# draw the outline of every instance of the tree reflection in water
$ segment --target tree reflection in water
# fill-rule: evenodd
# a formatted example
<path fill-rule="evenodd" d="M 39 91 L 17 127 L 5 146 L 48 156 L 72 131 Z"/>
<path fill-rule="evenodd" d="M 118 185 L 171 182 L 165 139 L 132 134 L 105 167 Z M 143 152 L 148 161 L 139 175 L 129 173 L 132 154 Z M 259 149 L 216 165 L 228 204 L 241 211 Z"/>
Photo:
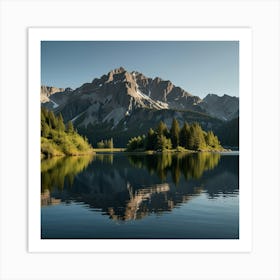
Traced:
<path fill-rule="evenodd" d="M 166 180 L 168 172 L 171 172 L 173 181 L 176 185 L 178 183 L 180 178 L 181 174 L 183 174 L 186 180 L 193 178 L 198 179 L 202 176 L 204 171 L 214 169 L 218 165 L 220 158 L 220 153 L 198 153 L 188 154 L 180 153 L 176 154 L 168 153 L 162 153 L 160 154 L 145 156 L 145 157 L 138 155 L 130 155 L 129 160 L 132 165 L 138 168 L 147 168 L 150 174 L 156 173 L 161 180 Z"/>
<path fill-rule="evenodd" d="M 93 155 L 87 155 L 85 156 L 58 157 L 55 157 L 41 160 L 41 192 L 47 189 L 50 191 L 54 189 L 54 188 L 63 189 L 65 185 L 71 186 L 73 184 L 75 176 L 86 168 L 93 159 Z"/>
<path fill-rule="evenodd" d="M 140 219 L 152 213 L 160 215 L 164 212 L 168 212 L 207 190 L 208 185 L 211 189 L 211 197 L 223 190 L 223 185 L 227 186 L 226 192 L 233 192 L 238 186 L 238 174 L 231 174 L 226 170 L 228 163 L 218 170 L 221 155 L 217 153 L 203 153 L 183 154 L 161 153 L 163 154 L 145 155 L 103 154 L 90 157 L 83 157 L 55 158 L 41 161 L 42 195 L 46 201 L 47 190 L 56 203 L 60 200 L 64 202 L 71 201 L 81 202 L 87 205 L 93 210 L 101 210 L 103 214 L 108 215 L 112 220 L 124 221 Z M 235 166 L 239 162 L 228 157 L 229 162 Z"/>

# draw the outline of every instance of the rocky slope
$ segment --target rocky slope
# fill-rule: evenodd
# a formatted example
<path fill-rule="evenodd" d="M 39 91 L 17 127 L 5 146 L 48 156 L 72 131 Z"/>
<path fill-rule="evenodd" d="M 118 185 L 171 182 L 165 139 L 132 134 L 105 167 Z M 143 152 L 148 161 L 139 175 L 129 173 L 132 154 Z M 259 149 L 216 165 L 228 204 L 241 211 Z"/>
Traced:
<path fill-rule="evenodd" d="M 63 103 L 67 102 L 66 101 L 66 97 L 69 97 L 69 93 L 73 92 L 71 88 L 65 88 L 67 89 L 61 88 L 59 88 L 50 86 L 46 86 L 42 85 L 41 87 L 40 100 L 42 105 L 50 109 L 54 109 L 56 108 Z M 63 95 L 60 93 L 64 93 Z"/>
<path fill-rule="evenodd" d="M 45 85 L 41 86 L 41 92 L 40 99 L 41 103 L 45 103 L 50 101 L 50 98 L 49 97 L 55 93 L 59 92 L 63 92 L 65 90 L 62 88 L 58 88 L 50 86 L 43 86 Z"/>

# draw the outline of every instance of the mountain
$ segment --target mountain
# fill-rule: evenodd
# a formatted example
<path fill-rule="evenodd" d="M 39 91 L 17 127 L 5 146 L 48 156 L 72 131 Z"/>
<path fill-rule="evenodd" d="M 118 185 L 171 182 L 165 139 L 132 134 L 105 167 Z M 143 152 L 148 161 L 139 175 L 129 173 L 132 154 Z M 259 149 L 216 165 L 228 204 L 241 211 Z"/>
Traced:
<path fill-rule="evenodd" d="M 70 95 L 68 94 L 74 91 L 70 88 L 65 88 L 67 89 L 61 88 L 59 88 L 51 86 L 46 86 L 42 85 L 41 88 L 40 98 L 41 104 L 45 107 L 49 109 L 53 109 L 57 108 L 60 104 L 67 102 L 66 101 L 65 97 Z M 63 94 L 63 95 L 61 94 L 62 92 Z"/>
<path fill-rule="evenodd" d="M 239 113 L 239 99 L 236 97 L 232 97 L 226 94 L 221 97 L 215 94 L 208 94 L 199 105 L 203 110 L 213 116 L 226 121 L 230 120 L 237 117 Z"/>
<path fill-rule="evenodd" d="M 193 122 L 198 121 L 204 129 L 208 130 L 220 127 L 223 122 L 238 112 L 238 98 L 228 96 L 220 97 L 213 95 L 209 95 L 204 99 L 194 96 L 181 88 L 176 86 L 170 81 L 163 80 L 158 77 L 153 79 L 145 76 L 141 73 L 135 71 L 131 72 L 126 71 L 122 66 L 99 78 L 95 78 L 92 82 L 84 84 L 74 90 L 67 88 L 68 89 L 49 90 L 46 101 L 41 103 L 44 106 L 52 109 L 56 113 L 61 113 L 66 122 L 71 120 L 77 128 L 79 132 L 87 136 L 94 145 L 102 139 L 113 137 L 115 145 L 124 146 L 130 137 L 144 133 L 151 127 L 155 127 L 161 119 L 163 121 L 170 127 L 173 118 L 176 117 L 181 125 L 184 121 Z M 41 87 L 41 94 L 45 92 L 47 87 Z"/>
<path fill-rule="evenodd" d="M 62 88 L 58 88 L 50 86 L 41 86 L 41 92 L 40 99 L 41 103 L 43 103 L 50 102 L 50 98 L 49 97 L 55 93 L 59 92 L 63 92 L 65 90 Z"/>

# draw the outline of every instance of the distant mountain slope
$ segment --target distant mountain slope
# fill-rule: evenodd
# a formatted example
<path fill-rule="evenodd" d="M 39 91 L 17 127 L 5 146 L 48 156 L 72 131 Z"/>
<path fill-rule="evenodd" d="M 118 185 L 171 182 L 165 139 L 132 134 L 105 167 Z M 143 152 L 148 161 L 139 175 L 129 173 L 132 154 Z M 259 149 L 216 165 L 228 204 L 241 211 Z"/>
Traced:
<path fill-rule="evenodd" d="M 58 92 L 62 92 L 65 90 L 62 88 L 58 88 L 50 86 L 46 86 L 42 85 L 41 88 L 41 93 L 40 97 L 41 103 L 49 102 L 50 101 L 49 97 L 53 94 L 57 93 Z"/>
<path fill-rule="evenodd" d="M 223 120 L 230 120 L 234 118 L 238 115 L 239 107 L 239 99 L 236 97 L 232 97 L 228 95 L 224 95 L 220 97 L 214 94 L 208 94 L 199 105 L 203 110 L 211 115 Z"/>
<path fill-rule="evenodd" d="M 230 121 L 223 123 L 215 132 L 223 145 L 225 146 L 236 147 L 236 148 L 239 147 L 239 117 Z"/>
<path fill-rule="evenodd" d="M 58 88 L 50 86 L 46 86 L 42 85 L 41 88 L 40 101 L 41 99 L 41 105 L 49 109 L 54 109 L 56 108 L 63 103 L 65 103 L 67 98 L 69 97 L 69 95 L 73 90 L 70 88 L 65 88 L 67 89 L 62 88 Z"/>
<path fill-rule="evenodd" d="M 192 95 L 181 88 L 176 86 L 169 81 L 165 81 L 157 77 L 153 79 L 145 76 L 141 73 L 135 71 L 129 72 L 120 67 L 99 78 L 95 78 L 91 83 L 86 83 L 74 90 L 69 88 L 65 90 L 61 89 L 48 95 L 48 102 L 42 102 L 42 106 L 50 108 L 56 113 L 61 113 L 66 122 L 71 120 L 81 133 L 85 134 L 93 144 L 103 138 L 114 137 L 115 144 L 120 145 L 126 144 L 129 136 L 134 136 L 143 133 L 150 127 L 155 127 L 160 120 L 162 120 L 171 126 L 172 118 L 176 117 L 181 125 L 186 121 L 192 122 L 197 121 L 202 125 L 203 129 L 210 130 L 215 130 L 225 121 L 238 114 L 239 105 L 238 98 L 227 96 L 219 97 L 215 95 L 209 95 L 204 99 Z M 42 86 L 40 95 L 45 89 Z"/>
<path fill-rule="evenodd" d="M 80 133 L 86 135 L 90 141 L 94 145 L 103 138 L 114 138 L 114 142 L 117 146 L 124 147 L 130 138 L 136 136 L 145 134 L 150 128 L 156 128 L 159 122 L 162 121 L 166 123 L 170 128 L 173 118 L 177 118 L 177 119 L 182 127 L 184 121 L 191 123 L 198 121 L 205 130 L 216 130 L 224 122 L 204 114 L 191 111 L 178 111 L 170 109 L 159 110 L 143 109 L 138 108 L 129 116 L 127 116 L 123 119 L 115 127 L 113 121 L 109 122 L 92 124 L 85 126 L 78 124 L 78 129 Z M 83 122 L 83 115 L 75 121 L 78 123 Z"/>

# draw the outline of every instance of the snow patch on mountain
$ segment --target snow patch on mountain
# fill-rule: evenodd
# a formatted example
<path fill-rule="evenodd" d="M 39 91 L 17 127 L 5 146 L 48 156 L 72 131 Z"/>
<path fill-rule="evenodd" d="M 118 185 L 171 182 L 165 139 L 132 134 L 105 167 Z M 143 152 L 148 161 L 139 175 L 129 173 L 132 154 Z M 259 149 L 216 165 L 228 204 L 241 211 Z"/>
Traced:
<path fill-rule="evenodd" d="M 58 107 L 60 106 L 55 102 L 53 100 L 49 99 L 53 104 L 53 109 L 57 108 Z"/>
<path fill-rule="evenodd" d="M 70 120 L 73 124 L 75 121 L 76 120 L 83 114 L 85 113 L 85 111 L 81 113 L 76 116 Z"/>
<path fill-rule="evenodd" d="M 137 87 L 136 92 L 138 97 L 139 95 L 140 99 L 144 99 L 146 101 L 150 104 L 151 104 L 157 109 L 165 109 L 169 108 L 169 105 L 167 103 L 157 100 L 155 101 L 141 91 L 140 92 L 139 88 L 137 84 Z"/>
<path fill-rule="evenodd" d="M 138 96 L 142 97 L 141 98 L 149 100 L 150 98 L 145 94 L 140 91 L 138 87 L 137 86 L 136 94 L 137 92 Z"/>
<path fill-rule="evenodd" d="M 125 116 L 129 116 L 131 114 L 132 110 L 132 103 L 133 99 L 131 96 L 129 103 L 128 110 L 126 111 Z"/>

